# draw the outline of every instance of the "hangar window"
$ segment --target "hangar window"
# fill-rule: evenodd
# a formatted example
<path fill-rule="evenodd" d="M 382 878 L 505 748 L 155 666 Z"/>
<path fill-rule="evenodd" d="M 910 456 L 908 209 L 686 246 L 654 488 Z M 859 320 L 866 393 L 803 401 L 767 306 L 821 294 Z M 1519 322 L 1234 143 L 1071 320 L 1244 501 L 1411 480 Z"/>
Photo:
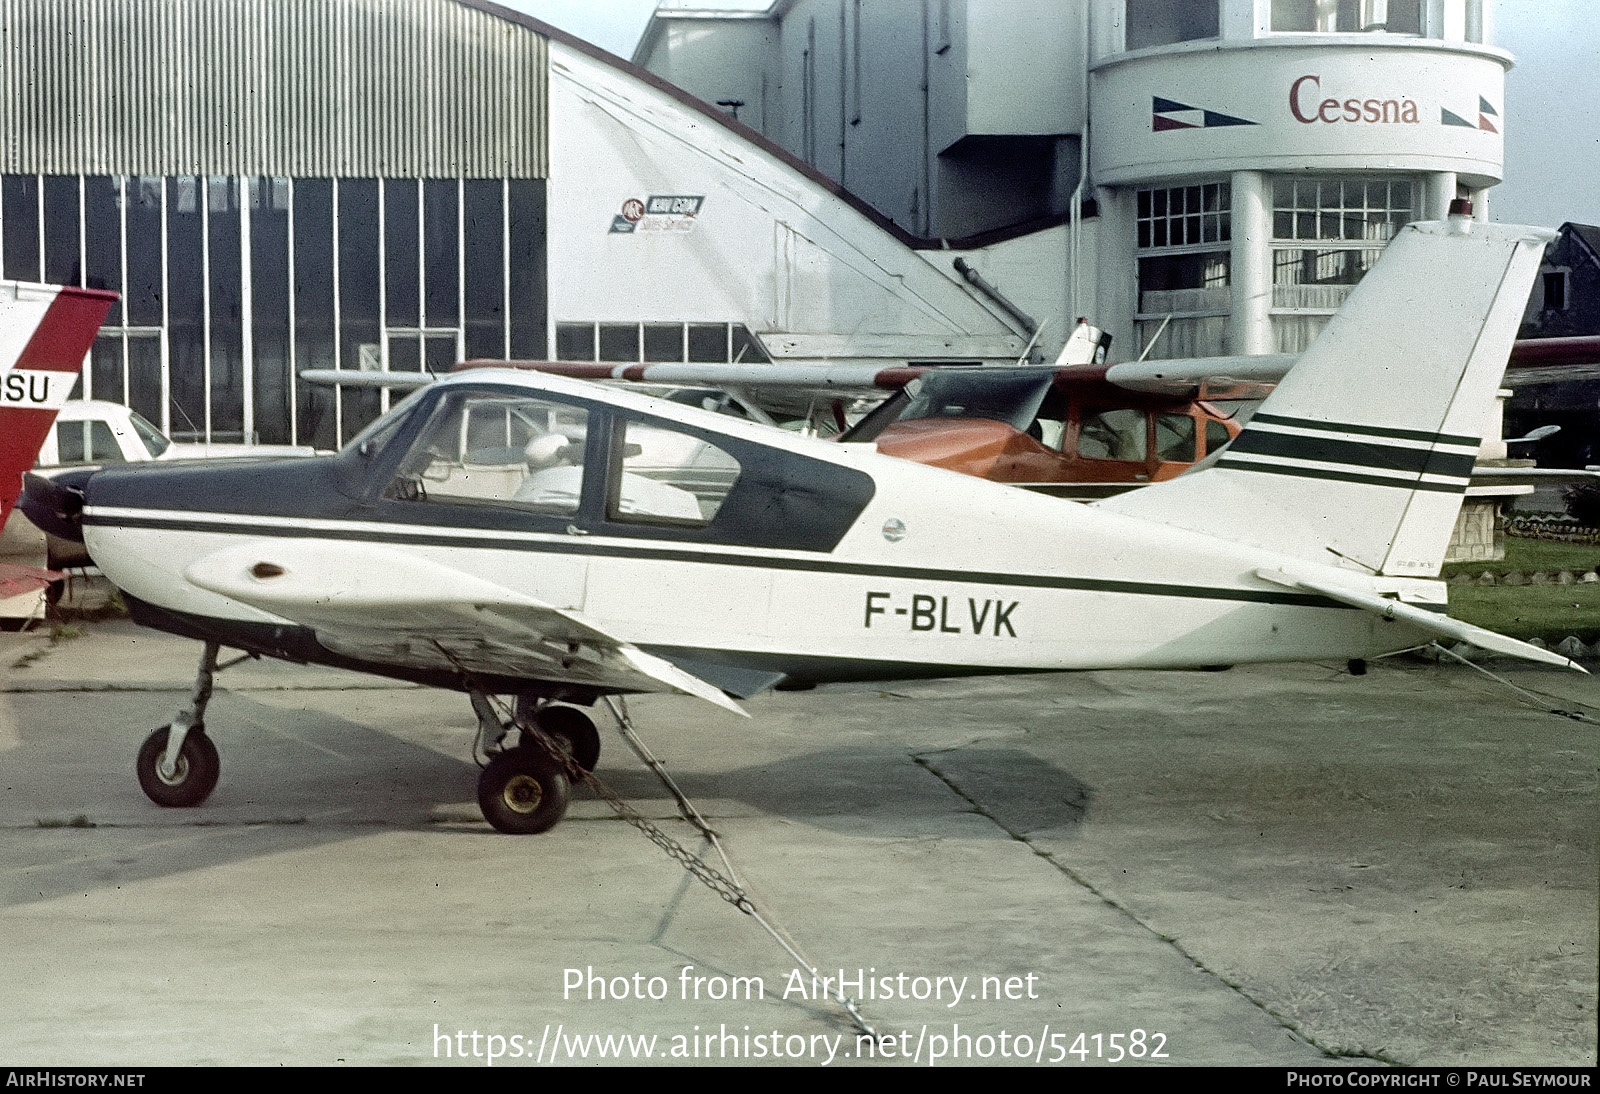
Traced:
<path fill-rule="evenodd" d="M 595 361 L 611 363 L 691 363 L 769 362 L 770 358 L 755 335 L 742 323 L 629 323 L 561 322 L 556 325 L 556 358 L 562 361 Z"/>
<path fill-rule="evenodd" d="M 1422 0 L 1272 0 L 1270 29 L 1275 32 L 1348 33 L 1379 31 L 1400 34 L 1420 35 L 1422 31 Z"/>
<path fill-rule="evenodd" d="M 1273 222 L 1273 322 L 1279 352 L 1299 352 L 1306 348 L 1359 281 L 1373 267 L 1387 242 L 1416 215 L 1416 183 L 1410 178 L 1359 178 L 1337 177 L 1279 178 L 1274 183 Z"/>
<path fill-rule="evenodd" d="M 1138 191 L 1137 199 L 1138 246 L 1142 249 L 1183 246 L 1227 241 L 1231 239 L 1230 185 L 1220 182 L 1200 185 Z"/>
<path fill-rule="evenodd" d="M 1139 191 L 1136 198 L 1139 303 L 1137 321 L 1141 346 L 1153 357 L 1210 356 L 1222 353 L 1230 301 L 1231 188 L 1225 181 L 1195 185 Z"/>
<path fill-rule="evenodd" d="M 1131 50 L 1174 44 L 1179 42 L 1219 37 L 1219 0 L 1125 0 L 1126 49 Z"/>
<path fill-rule="evenodd" d="M 86 394 L 128 402 L 176 438 L 298 443 L 333 449 L 386 408 L 386 393 L 313 387 L 294 378 L 303 369 L 443 369 L 462 357 L 548 356 L 544 276 L 544 181 L 537 179 L 296 178 L 284 176 L 122 176 L 17 174 L 0 176 L 0 277 L 109 287 L 120 291 L 82 380 Z"/>
<path fill-rule="evenodd" d="M 594 324 L 577 324 L 563 323 L 556 326 L 556 359 L 560 361 L 592 361 L 596 359 L 596 330 Z"/>
<path fill-rule="evenodd" d="M 640 330 L 638 324 L 599 324 L 598 341 L 599 359 L 603 361 L 633 361 L 638 359 L 640 346 Z"/>
<path fill-rule="evenodd" d="M 1558 270 L 1543 272 L 1542 280 L 1544 308 L 1552 310 L 1563 311 L 1567 306 L 1567 271 Z"/>

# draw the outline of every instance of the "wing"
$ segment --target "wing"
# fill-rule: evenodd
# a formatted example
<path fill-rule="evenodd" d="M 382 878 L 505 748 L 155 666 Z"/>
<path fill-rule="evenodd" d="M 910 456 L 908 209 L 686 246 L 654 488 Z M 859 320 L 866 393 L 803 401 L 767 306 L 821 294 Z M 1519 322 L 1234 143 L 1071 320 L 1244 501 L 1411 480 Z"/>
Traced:
<path fill-rule="evenodd" d="M 1126 389 L 1189 398 L 1216 399 L 1262 399 L 1298 360 L 1297 355 L 1270 355 L 1172 359 L 1155 359 L 1116 363 L 1106 367 L 1104 379 Z"/>
<path fill-rule="evenodd" d="M 1565 656 L 1437 613 L 1342 585 L 1282 569 L 1257 569 L 1256 576 L 1281 585 L 1319 594 L 1340 602 L 1372 612 L 1386 619 L 1403 621 L 1429 633 L 1458 640 L 1480 648 L 1538 662 L 1588 672 Z"/>
<path fill-rule="evenodd" d="M 0 600 L 23 595 L 46 587 L 65 576 L 57 572 L 18 564 L 0 563 Z"/>
<path fill-rule="evenodd" d="M 411 390 L 429 385 L 437 380 L 438 376 L 429 372 L 389 371 L 365 371 L 354 369 L 306 369 L 299 372 L 300 379 L 311 383 L 354 388 L 389 390 Z"/>
<path fill-rule="evenodd" d="M 185 576 L 193 585 L 313 629 L 323 646 L 346 656 L 402 667 L 476 672 L 632 692 L 675 692 L 695 696 L 741 715 L 746 713 L 717 688 L 569 611 L 425 558 L 372 544 L 284 540 L 261 540 L 230 547 L 198 559 L 186 568 Z"/>

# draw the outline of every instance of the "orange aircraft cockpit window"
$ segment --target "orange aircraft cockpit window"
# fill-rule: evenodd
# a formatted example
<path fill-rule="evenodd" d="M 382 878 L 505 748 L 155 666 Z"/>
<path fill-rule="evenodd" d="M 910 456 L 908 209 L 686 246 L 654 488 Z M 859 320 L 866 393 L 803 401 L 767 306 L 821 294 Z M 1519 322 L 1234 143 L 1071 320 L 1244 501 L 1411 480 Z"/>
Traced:
<path fill-rule="evenodd" d="M 1207 420 L 1205 430 L 1205 451 L 1208 456 L 1215 452 L 1231 440 L 1231 436 L 1227 427 L 1224 423 L 1214 420 Z"/>
<path fill-rule="evenodd" d="M 1148 449 L 1146 414 L 1138 409 L 1121 408 L 1098 411 L 1084 411 L 1080 426 L 1078 448 L 1080 456 L 1088 458 L 1143 462 L 1146 458 Z"/>
<path fill-rule="evenodd" d="M 1156 453 L 1159 461 L 1191 463 L 1196 460 L 1196 423 L 1192 416 L 1185 414 L 1160 414 L 1155 416 Z"/>

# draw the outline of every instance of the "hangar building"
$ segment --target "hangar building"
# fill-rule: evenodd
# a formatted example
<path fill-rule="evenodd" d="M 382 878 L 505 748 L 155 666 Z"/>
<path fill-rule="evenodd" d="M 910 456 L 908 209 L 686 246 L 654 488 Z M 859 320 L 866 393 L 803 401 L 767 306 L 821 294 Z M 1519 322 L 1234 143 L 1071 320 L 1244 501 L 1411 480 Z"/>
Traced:
<path fill-rule="evenodd" d="M 476 0 L 0 0 L 0 277 L 112 288 L 124 295 L 95 348 L 80 393 L 127 403 L 175 437 L 335 446 L 373 417 L 381 395 L 310 388 L 296 379 L 304 368 L 419 370 L 477 356 L 622 361 L 1015 359 L 1028 339 L 990 300 L 923 259 L 873 211 L 760 138 L 649 74 L 532 19 Z"/>

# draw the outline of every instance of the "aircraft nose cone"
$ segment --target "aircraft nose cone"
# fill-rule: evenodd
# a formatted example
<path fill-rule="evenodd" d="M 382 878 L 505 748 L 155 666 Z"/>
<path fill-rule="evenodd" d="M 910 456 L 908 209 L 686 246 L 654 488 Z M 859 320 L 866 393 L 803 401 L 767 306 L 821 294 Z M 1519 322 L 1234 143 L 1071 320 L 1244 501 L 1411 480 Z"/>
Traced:
<path fill-rule="evenodd" d="M 81 521 L 84 502 L 84 485 L 90 472 L 74 472 L 53 479 L 32 473 L 24 475 L 24 490 L 18 504 L 29 519 L 44 532 L 72 542 L 83 542 Z"/>

